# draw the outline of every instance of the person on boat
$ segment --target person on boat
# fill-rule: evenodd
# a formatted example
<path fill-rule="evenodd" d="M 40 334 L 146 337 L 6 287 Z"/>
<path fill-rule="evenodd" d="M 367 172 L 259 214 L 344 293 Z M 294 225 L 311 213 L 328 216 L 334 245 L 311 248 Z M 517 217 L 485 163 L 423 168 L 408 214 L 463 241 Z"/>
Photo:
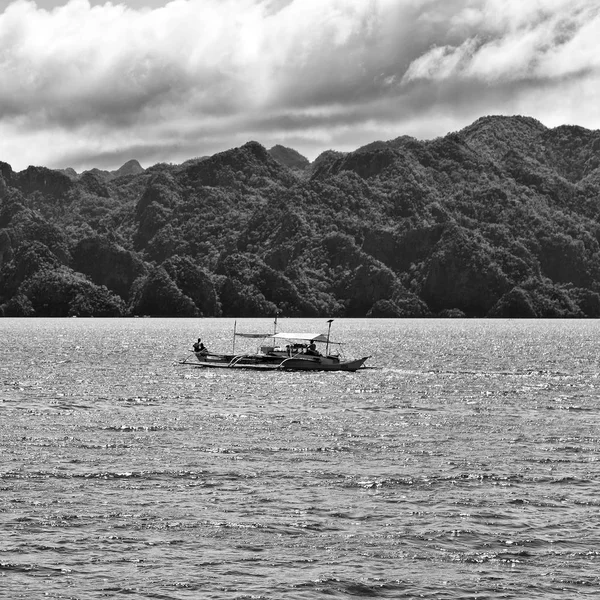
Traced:
<path fill-rule="evenodd" d="M 197 342 L 193 344 L 194 353 L 195 352 L 205 353 L 208 351 L 207 350 L 204 344 L 202 343 L 201 338 L 198 338 Z"/>
<path fill-rule="evenodd" d="M 316 349 L 316 345 L 313 339 L 312 341 L 311 339 L 310 343 L 307 348 L 306 353 L 306 354 L 316 356 L 320 355 L 319 354 Z"/>

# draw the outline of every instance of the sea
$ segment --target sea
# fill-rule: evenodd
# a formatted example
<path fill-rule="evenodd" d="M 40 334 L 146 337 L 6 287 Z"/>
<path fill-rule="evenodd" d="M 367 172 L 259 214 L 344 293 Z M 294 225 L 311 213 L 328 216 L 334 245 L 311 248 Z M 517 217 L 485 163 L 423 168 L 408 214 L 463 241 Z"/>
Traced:
<path fill-rule="evenodd" d="M 0 598 L 5 599 L 315 599 L 349 598 L 530 600 L 600 598 L 600 320 L 335 319 L 330 333 L 346 357 L 370 356 L 366 369 L 356 372 L 262 372 L 197 368 L 185 363 L 198 336 L 213 351 L 231 352 L 234 332 L 272 332 L 273 319 L 32 319 L 0 319 Z M 326 319 L 279 319 L 278 330 L 328 332 Z"/>

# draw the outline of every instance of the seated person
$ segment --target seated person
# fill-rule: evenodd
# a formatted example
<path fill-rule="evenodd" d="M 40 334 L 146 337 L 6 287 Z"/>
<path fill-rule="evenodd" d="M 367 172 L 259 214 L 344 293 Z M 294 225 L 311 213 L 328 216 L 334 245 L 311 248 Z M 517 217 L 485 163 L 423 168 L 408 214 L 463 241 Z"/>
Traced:
<path fill-rule="evenodd" d="M 198 341 L 195 343 L 193 345 L 194 352 L 207 353 L 207 350 L 204 344 L 202 343 L 201 338 L 198 338 Z"/>
<path fill-rule="evenodd" d="M 316 345 L 313 339 L 311 341 L 307 348 L 306 353 L 306 354 L 315 356 L 319 356 L 320 354 L 316 349 Z"/>

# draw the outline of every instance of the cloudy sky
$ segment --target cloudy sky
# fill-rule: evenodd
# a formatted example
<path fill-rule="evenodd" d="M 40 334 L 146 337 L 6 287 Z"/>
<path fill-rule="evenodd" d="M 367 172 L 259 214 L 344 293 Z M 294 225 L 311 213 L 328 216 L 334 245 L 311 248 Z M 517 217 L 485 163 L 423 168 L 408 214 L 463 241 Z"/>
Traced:
<path fill-rule="evenodd" d="M 19 171 L 31 164 L 80 170 L 92 167 L 115 169 L 133 157 L 146 167 L 161 161 L 177 163 L 256 140 L 268 147 L 278 143 L 295 148 L 311 160 L 326 149 L 351 150 L 377 139 L 389 140 L 404 134 L 426 139 L 460 129 L 485 114 L 531 115 L 546 125 L 573 124 L 600 129 L 600 2 L 596 0 L 172 0 L 0 0 L 0 159 Z"/>

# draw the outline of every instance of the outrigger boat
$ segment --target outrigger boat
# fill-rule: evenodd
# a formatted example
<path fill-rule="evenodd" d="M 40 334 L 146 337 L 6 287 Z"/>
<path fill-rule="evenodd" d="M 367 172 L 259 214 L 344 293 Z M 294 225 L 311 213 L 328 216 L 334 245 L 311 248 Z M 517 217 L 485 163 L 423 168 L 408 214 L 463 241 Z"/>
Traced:
<path fill-rule="evenodd" d="M 329 328 L 327 334 L 305 332 L 295 333 L 277 333 L 277 318 L 273 334 L 255 333 L 238 333 L 234 324 L 233 350 L 231 354 L 212 353 L 206 349 L 194 352 L 197 362 L 182 361 L 183 363 L 203 367 L 267 370 L 314 371 L 356 371 L 363 367 L 369 356 L 351 360 L 344 360 L 339 351 L 331 354 L 329 350 L 330 346 L 341 346 L 341 343 L 330 341 L 330 333 L 332 320 L 328 320 Z M 236 337 L 264 340 L 259 350 L 253 353 L 235 353 L 235 343 Z M 317 349 L 317 344 L 324 347 L 323 353 Z"/>

